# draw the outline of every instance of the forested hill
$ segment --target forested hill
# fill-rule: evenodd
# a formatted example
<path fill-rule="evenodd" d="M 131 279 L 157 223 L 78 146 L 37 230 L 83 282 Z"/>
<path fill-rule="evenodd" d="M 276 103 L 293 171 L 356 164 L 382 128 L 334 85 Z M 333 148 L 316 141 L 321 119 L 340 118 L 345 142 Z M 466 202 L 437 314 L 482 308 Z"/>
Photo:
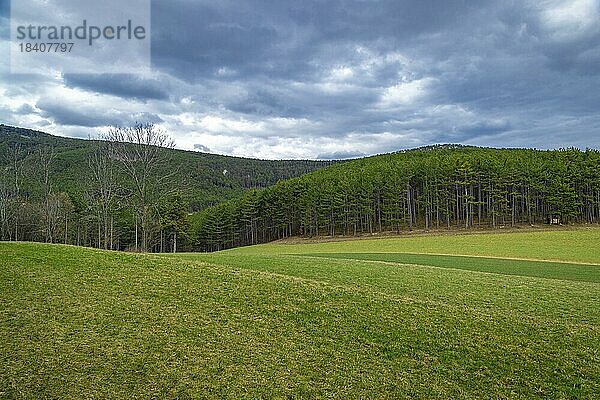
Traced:
<path fill-rule="evenodd" d="M 150 124 L 137 124 L 131 127 L 114 128 L 112 137 L 105 141 L 82 140 L 58 137 L 35 131 L 0 125 L 0 240 L 25 241 L 40 241 L 97 247 L 107 249 L 162 252 L 190 248 L 186 234 L 189 214 L 240 195 L 246 190 L 266 187 L 284 179 L 301 175 L 332 164 L 332 162 L 306 161 L 264 161 L 185 151 L 173 150 L 167 133 Z"/>
<path fill-rule="evenodd" d="M 415 229 L 441 229 L 509 226 L 528 224 L 585 222 L 600 223 L 600 153 L 594 150 L 582 151 L 575 149 L 544 151 L 525 149 L 494 149 L 453 146 L 435 146 L 429 148 L 367 158 L 336 165 L 301 177 L 284 181 L 264 190 L 252 190 L 240 197 L 207 209 L 193 217 L 190 235 L 199 250 L 209 251 L 270 241 L 296 235 L 352 235 L 388 231 L 400 232 Z"/>
<path fill-rule="evenodd" d="M 172 169 L 178 169 L 171 183 L 190 205 L 191 210 L 198 210 L 236 196 L 251 188 L 263 188 L 274 184 L 280 180 L 300 176 L 331 164 L 331 162 L 302 160 L 278 161 L 259 160 L 177 150 L 165 150 L 170 152 L 170 164 L 166 170 L 159 170 L 157 174 L 168 175 Z M 24 189 L 35 197 L 41 190 L 42 173 L 39 166 L 38 153 L 40 149 L 53 152 L 53 161 L 50 166 L 50 179 L 53 191 L 67 193 L 75 203 L 82 202 L 85 192 L 89 189 L 90 171 L 88 160 L 94 149 L 94 141 L 59 137 L 36 131 L 8 126 L 0 125 L 0 171 L 6 172 L 0 176 L 0 184 L 9 179 L 9 170 L 15 156 L 23 159 L 25 165 L 24 182 Z"/>

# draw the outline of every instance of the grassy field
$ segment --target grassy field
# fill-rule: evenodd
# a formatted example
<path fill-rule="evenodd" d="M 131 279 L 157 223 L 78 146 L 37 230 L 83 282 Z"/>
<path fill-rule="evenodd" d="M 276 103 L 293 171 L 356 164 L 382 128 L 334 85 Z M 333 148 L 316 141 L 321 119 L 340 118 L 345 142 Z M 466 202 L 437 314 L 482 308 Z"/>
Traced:
<path fill-rule="evenodd" d="M 139 255 L 107 252 L 63 246 L 0 243 L 0 398 L 477 398 L 543 398 L 572 399 L 599 398 L 600 379 L 600 228 L 570 231 L 430 236 L 306 244 L 273 244 L 231 250 L 213 254 Z"/>
<path fill-rule="evenodd" d="M 291 244 L 285 242 L 234 249 L 229 251 L 239 254 L 288 254 L 319 253 L 410 253 L 484 256 L 493 257 L 589 263 L 594 264 L 600 262 L 600 229 L 591 227 L 586 229 L 581 227 L 576 229 L 568 229 L 499 233 L 438 234 L 439 235 L 421 234 L 414 236 L 354 240 L 345 240 L 314 243 L 310 240 L 301 240 Z"/>

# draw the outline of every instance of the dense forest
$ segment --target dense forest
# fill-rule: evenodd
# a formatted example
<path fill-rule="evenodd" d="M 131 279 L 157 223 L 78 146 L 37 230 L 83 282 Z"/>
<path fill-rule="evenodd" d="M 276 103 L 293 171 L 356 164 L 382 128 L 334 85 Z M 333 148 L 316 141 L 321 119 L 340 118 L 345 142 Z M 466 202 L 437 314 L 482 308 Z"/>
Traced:
<path fill-rule="evenodd" d="M 129 128 L 130 137 L 120 137 L 126 146 L 117 146 L 109 141 L 87 140 L 58 137 L 32 130 L 0 125 L 0 240 L 44 241 L 123 250 L 171 251 L 176 248 L 177 233 L 181 233 L 179 243 L 180 248 L 189 248 L 186 234 L 189 214 L 239 196 L 247 190 L 267 187 L 281 180 L 299 176 L 331 164 L 325 161 L 265 161 L 170 149 L 167 135 L 162 134 L 152 127 L 139 125 L 139 133 L 151 135 L 138 137 Z"/>
<path fill-rule="evenodd" d="M 595 150 L 582 151 L 575 149 L 544 151 L 521 149 L 492 149 L 449 145 L 424 148 L 340 163 L 312 161 L 264 161 L 174 150 L 166 134 L 152 125 L 140 124 L 130 128 L 113 128 L 103 140 L 82 140 L 57 137 L 34 131 L 0 125 L 0 240 L 22 240 L 54 242 L 121 250 L 160 251 L 191 250 L 212 251 L 275 240 L 292 236 L 330 236 L 409 231 L 415 229 L 465 229 L 550 223 L 600 223 L 600 153 Z"/>
<path fill-rule="evenodd" d="M 575 149 L 544 151 L 525 149 L 495 149 L 455 146 L 435 146 L 426 148 L 367 158 L 336 165 L 296 178 L 280 182 L 266 189 L 249 191 L 240 197 L 209 208 L 192 217 L 190 235 L 198 250 L 213 251 L 232 247 L 261 243 L 297 235 L 355 235 L 389 231 L 398 232 L 416 229 L 466 229 L 550 223 L 600 223 L 600 152 L 593 150 L 582 151 Z"/>

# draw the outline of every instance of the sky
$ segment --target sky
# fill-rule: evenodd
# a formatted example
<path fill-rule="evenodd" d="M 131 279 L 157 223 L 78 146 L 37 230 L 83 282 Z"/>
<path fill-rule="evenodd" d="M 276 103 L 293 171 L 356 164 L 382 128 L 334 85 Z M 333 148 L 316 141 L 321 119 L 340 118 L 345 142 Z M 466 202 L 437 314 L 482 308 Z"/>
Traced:
<path fill-rule="evenodd" d="M 0 0 L 0 107 L 0 122 L 64 136 L 83 138 L 98 136 L 112 125 L 128 125 L 138 121 L 155 123 L 174 138 L 177 148 L 230 155 L 271 159 L 338 159 L 390 152 L 437 143 L 453 143 L 499 147 L 531 147 L 543 149 L 567 147 L 600 148 L 600 0 L 479 0 L 357 0 L 351 1 L 153 0 L 151 10 L 151 71 L 141 74 L 73 74 L 44 68 L 35 74 L 11 74 L 7 64 L 10 35 L 8 0 Z"/>

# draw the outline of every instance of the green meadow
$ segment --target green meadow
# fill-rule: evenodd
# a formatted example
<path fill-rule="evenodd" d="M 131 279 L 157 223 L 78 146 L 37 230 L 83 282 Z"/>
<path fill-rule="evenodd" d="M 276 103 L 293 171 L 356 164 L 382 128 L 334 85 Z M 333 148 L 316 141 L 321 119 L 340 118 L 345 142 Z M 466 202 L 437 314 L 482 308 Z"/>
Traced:
<path fill-rule="evenodd" d="M 311 243 L 275 243 L 206 254 L 148 255 L 110 252 L 66 246 L 24 243 L 0 243 L 0 398 L 183 398 L 338 398 L 509 399 L 520 398 L 597 399 L 600 391 L 600 229 L 583 228 L 553 231 L 420 236 Z"/>

